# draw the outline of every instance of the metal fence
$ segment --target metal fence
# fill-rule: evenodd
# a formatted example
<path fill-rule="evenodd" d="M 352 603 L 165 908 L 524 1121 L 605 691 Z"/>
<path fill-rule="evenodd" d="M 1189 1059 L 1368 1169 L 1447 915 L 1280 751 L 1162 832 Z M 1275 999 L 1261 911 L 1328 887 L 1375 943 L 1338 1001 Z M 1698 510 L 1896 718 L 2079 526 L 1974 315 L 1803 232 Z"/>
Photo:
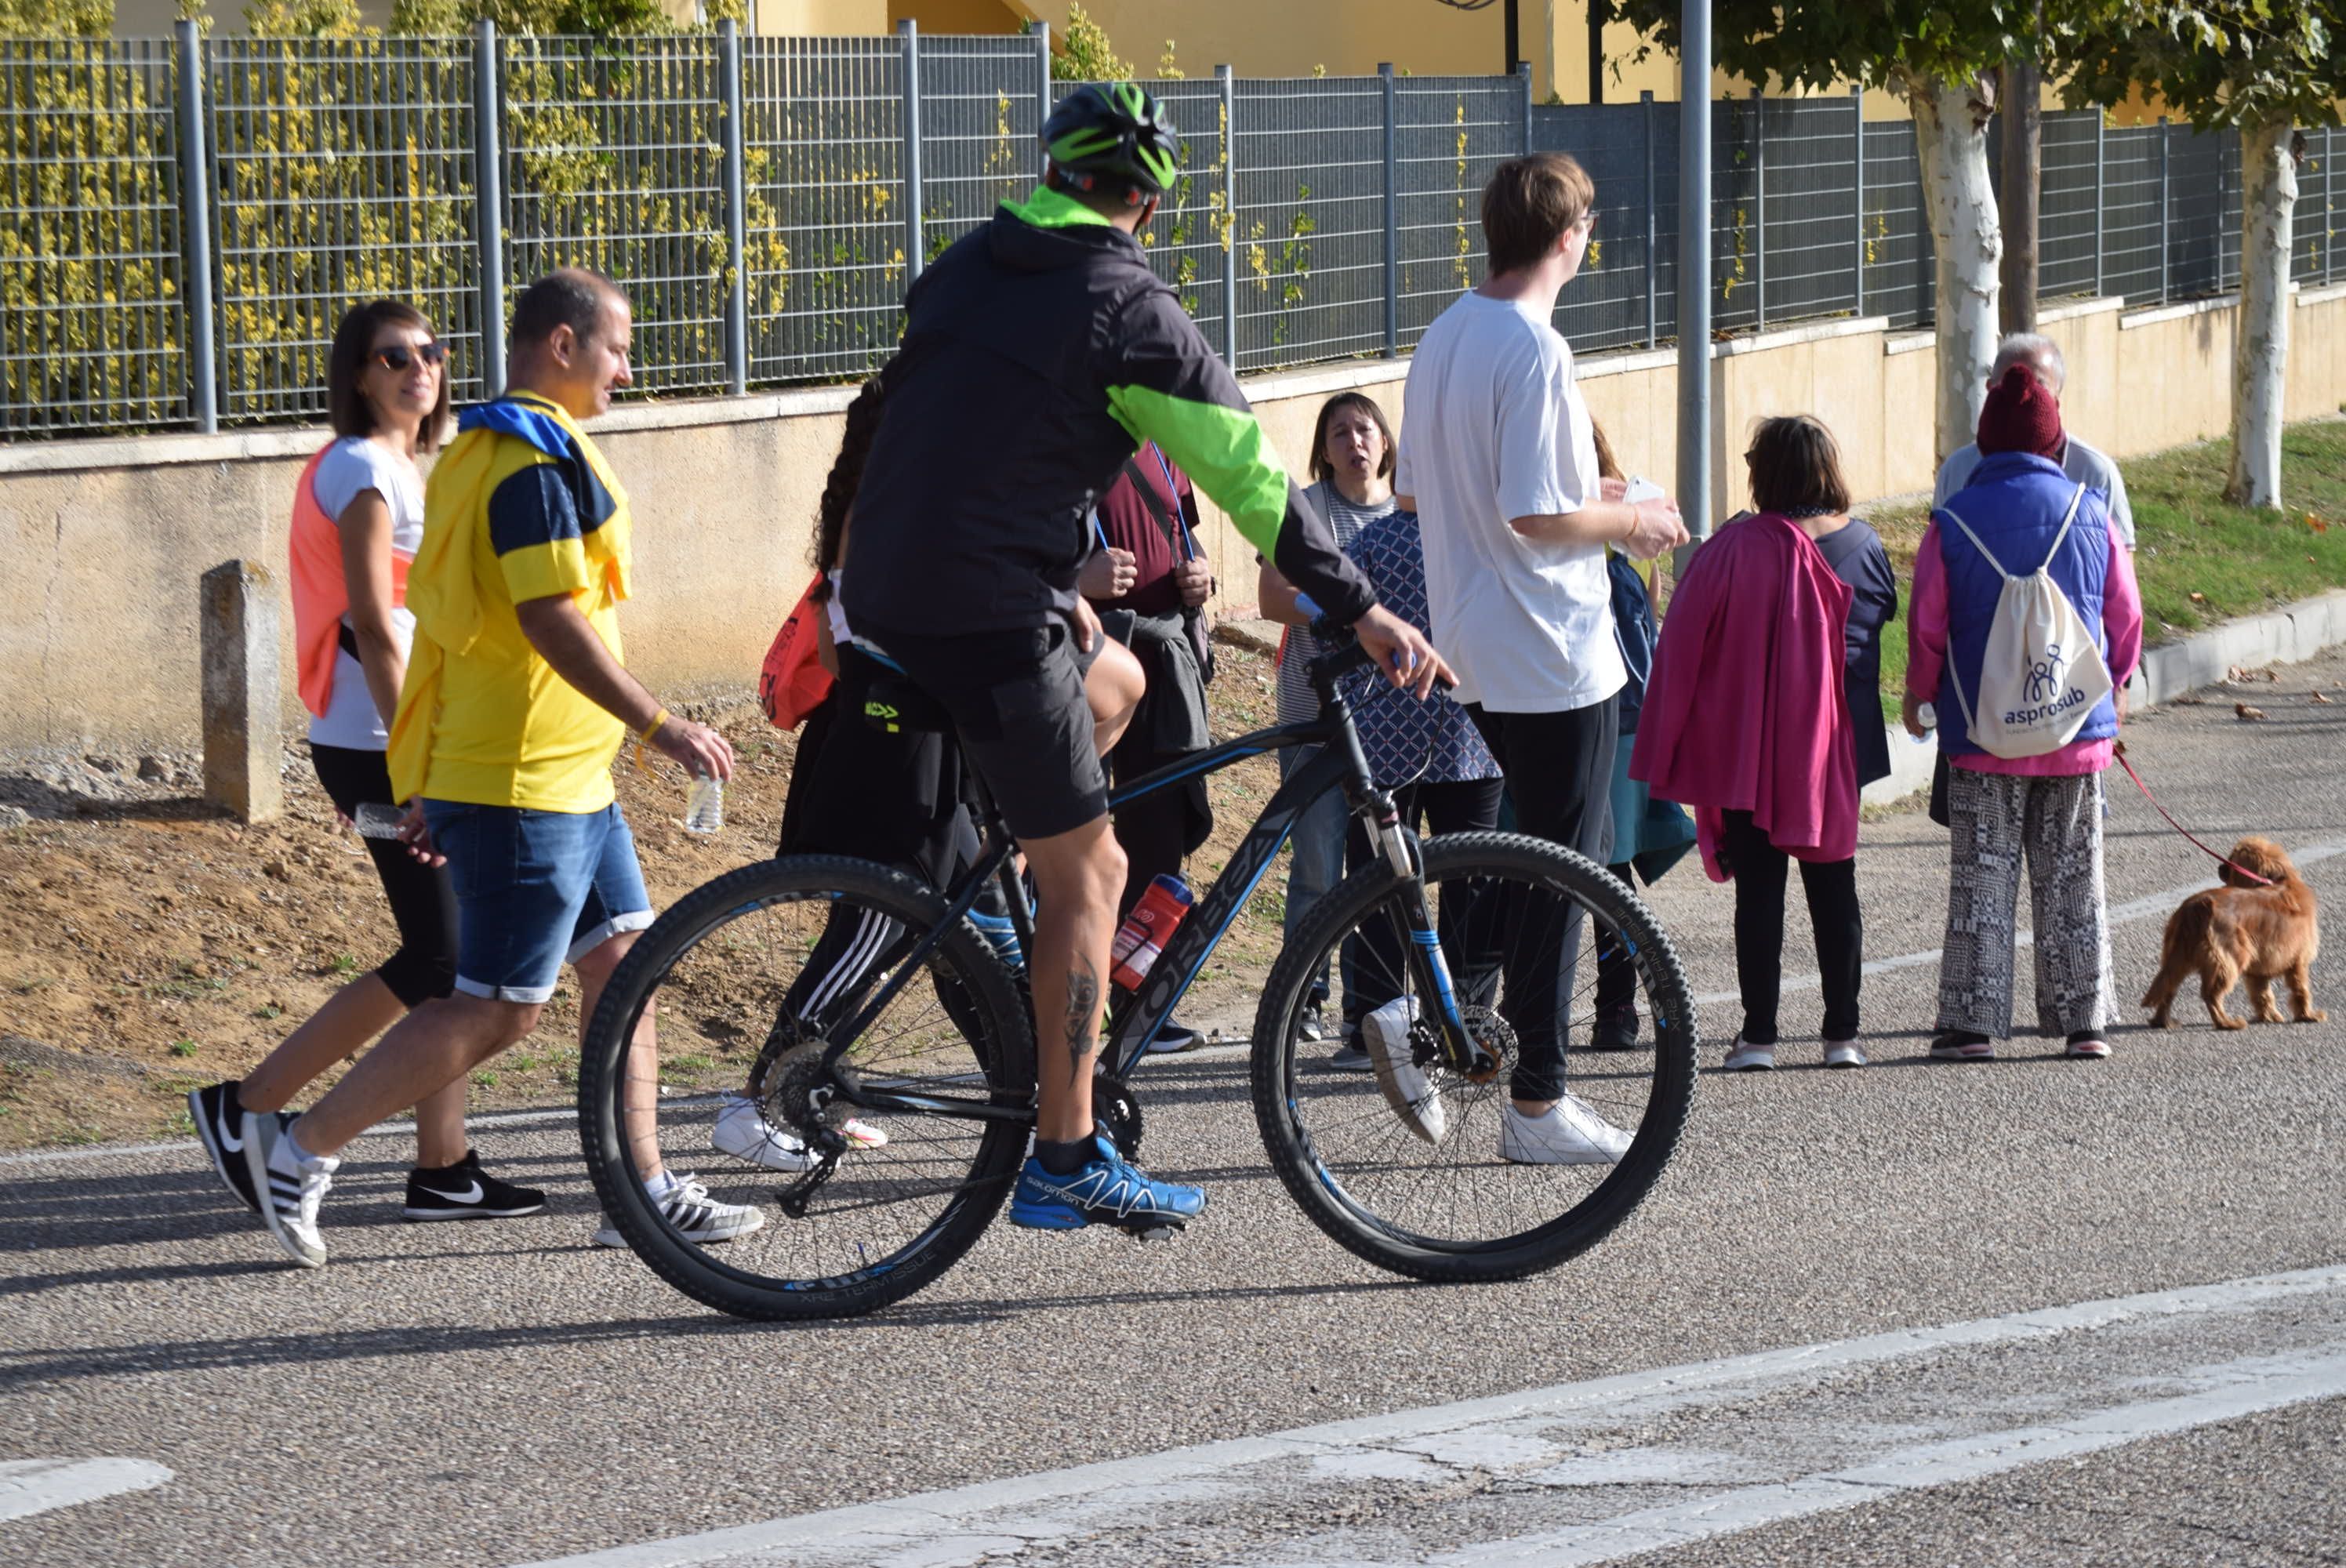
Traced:
<path fill-rule="evenodd" d="M 1051 81 L 1046 36 L 921 37 L 908 26 L 892 37 L 512 37 L 201 40 L 186 30 L 172 43 L 0 42 L 0 438 L 313 418 L 323 411 L 325 355 L 336 318 L 352 300 L 384 294 L 416 300 L 451 344 L 456 392 L 477 397 L 503 376 L 502 320 L 521 283 L 570 261 L 620 278 L 634 299 L 637 392 L 677 395 L 858 377 L 893 351 L 904 290 L 925 264 L 1037 174 L 1039 123 L 1073 85 Z M 1533 107 L 1527 76 L 1237 79 L 1149 81 L 1187 136 L 1181 178 L 1141 237 L 1152 264 L 1235 368 L 1247 371 L 1404 351 L 1482 270 L 1479 192 L 1495 163 L 1533 147 L 1574 152 L 1596 183 L 1596 233 L 1556 322 L 1581 352 L 1665 344 L 1678 335 L 1678 115 L 1654 103 Z M 1713 117 L 1712 319 L 1725 333 L 1833 315 L 1882 316 L 1901 329 L 1931 321 L 1933 259 L 1911 123 L 1864 122 L 1856 97 L 1731 100 Z M 2045 295 L 2116 294 L 2136 305 L 2226 290 L 2239 281 L 2241 182 L 2237 138 L 2074 115 L 2045 117 L 2039 273 Z M 2301 165 L 2291 275 L 2308 285 L 2346 279 L 2345 131 L 2313 130 Z"/>

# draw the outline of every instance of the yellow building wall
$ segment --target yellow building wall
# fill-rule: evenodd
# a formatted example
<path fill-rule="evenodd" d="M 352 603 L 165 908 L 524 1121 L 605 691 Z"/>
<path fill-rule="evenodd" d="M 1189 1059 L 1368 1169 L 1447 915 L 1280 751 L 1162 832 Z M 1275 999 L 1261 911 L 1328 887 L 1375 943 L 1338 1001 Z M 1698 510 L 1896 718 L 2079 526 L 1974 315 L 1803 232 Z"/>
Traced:
<path fill-rule="evenodd" d="M 1331 76 L 1370 75 L 1387 60 L 1414 75 L 1495 74 L 1503 68 L 1504 23 L 1499 6 L 1464 13 L 1433 0 L 1293 0 L 1266 5 L 1260 0 L 1076 0 L 1137 75 L 1154 76 L 1170 39 L 1179 69 L 1187 76 L 1209 76 L 1217 65 L 1229 64 L 1239 76 L 1310 76 L 1321 66 Z M 888 0 L 891 20 L 911 17 L 925 32 L 1016 31 L 1030 16 L 1063 34 L 1069 8 L 1066 0 Z M 1527 51 L 1535 39 L 1535 6 L 1525 6 L 1524 40 Z M 990 26 L 977 25 L 998 11 L 1003 18 Z"/>
<path fill-rule="evenodd" d="M 768 35 L 787 36 L 870 36 L 892 30 L 887 0 L 750 0 L 754 31 Z"/>

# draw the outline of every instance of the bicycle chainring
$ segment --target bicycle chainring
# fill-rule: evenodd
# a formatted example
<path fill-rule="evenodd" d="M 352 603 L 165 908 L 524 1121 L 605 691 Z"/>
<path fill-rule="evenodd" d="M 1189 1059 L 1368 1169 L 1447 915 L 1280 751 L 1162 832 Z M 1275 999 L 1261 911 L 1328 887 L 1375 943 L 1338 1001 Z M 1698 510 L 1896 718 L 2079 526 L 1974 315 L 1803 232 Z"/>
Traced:
<path fill-rule="evenodd" d="M 1108 1135 L 1125 1160 L 1137 1162 L 1145 1126 L 1142 1107 L 1127 1081 L 1101 1070 L 1096 1073 L 1093 1084 L 1093 1112 L 1096 1129 Z"/>

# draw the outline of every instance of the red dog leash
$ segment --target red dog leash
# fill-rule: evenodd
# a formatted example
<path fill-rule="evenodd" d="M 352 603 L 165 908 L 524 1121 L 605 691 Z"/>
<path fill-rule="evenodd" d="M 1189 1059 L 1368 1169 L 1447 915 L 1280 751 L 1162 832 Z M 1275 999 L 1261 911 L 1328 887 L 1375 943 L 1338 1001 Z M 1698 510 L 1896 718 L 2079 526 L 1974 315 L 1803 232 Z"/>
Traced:
<path fill-rule="evenodd" d="M 2256 885 L 2273 886 L 2270 880 L 2238 865 L 2203 842 L 2181 825 L 2153 795 L 2127 759 L 2124 741 L 2114 743 L 2114 754 L 2117 761 L 2147 800 L 2178 833 L 2211 858 Z"/>

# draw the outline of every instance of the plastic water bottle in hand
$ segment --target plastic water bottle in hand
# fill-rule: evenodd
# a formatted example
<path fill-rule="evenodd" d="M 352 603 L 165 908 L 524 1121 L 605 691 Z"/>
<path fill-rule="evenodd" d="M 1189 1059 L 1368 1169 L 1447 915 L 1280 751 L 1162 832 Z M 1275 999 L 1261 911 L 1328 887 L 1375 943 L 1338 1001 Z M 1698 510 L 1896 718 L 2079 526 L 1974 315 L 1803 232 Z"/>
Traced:
<path fill-rule="evenodd" d="M 723 817 L 723 782 L 712 775 L 695 775 L 690 782 L 686 810 L 682 825 L 687 831 L 699 835 L 713 835 L 721 829 Z"/>
<path fill-rule="evenodd" d="M 408 814 L 404 808 L 385 803 L 363 802 L 357 805 L 353 818 L 354 830 L 363 838 L 386 840 L 397 839 L 402 826 Z"/>

